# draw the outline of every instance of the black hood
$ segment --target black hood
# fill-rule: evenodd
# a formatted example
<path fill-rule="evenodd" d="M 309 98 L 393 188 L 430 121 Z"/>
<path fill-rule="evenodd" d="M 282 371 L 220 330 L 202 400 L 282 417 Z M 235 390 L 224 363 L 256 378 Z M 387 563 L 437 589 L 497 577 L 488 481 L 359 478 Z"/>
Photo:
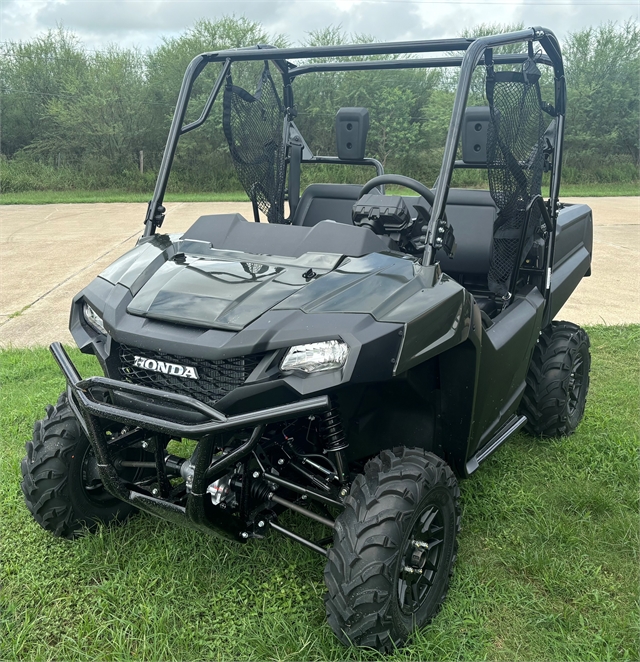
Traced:
<path fill-rule="evenodd" d="M 351 257 L 334 253 L 304 253 L 298 257 L 250 254 L 239 251 L 213 248 L 209 242 L 160 235 L 142 242 L 101 274 L 101 279 L 126 287 L 133 296 L 126 309 L 130 314 L 156 320 L 204 328 L 241 331 L 269 310 L 299 308 L 311 311 L 369 312 L 377 318 L 381 317 L 425 285 L 421 277 L 415 278 L 422 270 L 415 261 L 399 254 L 374 253 L 360 257 Z"/>
<path fill-rule="evenodd" d="M 206 257 L 181 253 L 166 262 L 147 280 L 126 309 L 129 313 L 176 323 L 231 330 L 240 330 L 311 281 L 327 273 L 335 267 L 343 256 L 306 254 L 296 259 L 262 256 L 211 250 Z"/>

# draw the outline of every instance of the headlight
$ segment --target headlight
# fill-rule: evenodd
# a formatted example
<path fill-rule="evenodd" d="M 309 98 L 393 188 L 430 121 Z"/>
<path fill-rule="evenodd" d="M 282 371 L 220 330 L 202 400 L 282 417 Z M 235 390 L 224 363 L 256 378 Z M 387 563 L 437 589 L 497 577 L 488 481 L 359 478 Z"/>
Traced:
<path fill-rule="evenodd" d="M 301 370 L 308 373 L 331 370 L 343 367 L 346 362 L 349 349 L 346 343 L 336 340 L 331 340 L 320 342 L 290 347 L 280 365 L 282 371 Z"/>
<path fill-rule="evenodd" d="M 85 319 L 89 325 L 97 331 L 101 333 L 106 334 L 106 332 L 103 321 L 100 315 L 87 303 L 85 303 L 83 309 Z"/>

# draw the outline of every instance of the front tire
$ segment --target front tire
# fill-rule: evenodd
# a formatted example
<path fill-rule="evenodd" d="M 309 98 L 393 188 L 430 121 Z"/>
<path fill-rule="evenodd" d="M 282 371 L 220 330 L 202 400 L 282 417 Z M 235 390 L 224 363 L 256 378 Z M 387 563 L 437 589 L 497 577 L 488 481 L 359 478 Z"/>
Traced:
<path fill-rule="evenodd" d="M 42 420 L 35 422 L 32 440 L 26 443 L 27 456 L 21 462 L 22 481 L 21 486 L 27 507 L 38 524 L 55 536 L 70 539 L 77 537 L 84 529 L 95 530 L 100 523 L 107 524 L 115 520 L 122 521 L 137 509 L 108 493 L 100 481 L 97 471 L 97 462 L 87 438 L 84 434 L 68 402 L 67 395 L 63 392 L 55 407 L 47 407 L 47 416 Z"/>
<path fill-rule="evenodd" d="M 333 548 L 329 549 L 324 575 L 328 590 L 325 600 L 328 621 L 339 640 L 346 645 L 368 646 L 386 653 L 403 645 L 412 632 L 428 623 L 434 616 L 445 599 L 457 551 L 457 536 L 460 526 L 460 493 L 456 479 L 444 460 L 423 450 L 401 448 L 385 451 L 367 463 L 363 474 L 357 476 L 345 501 L 345 509 L 336 520 Z"/>
<path fill-rule="evenodd" d="M 526 386 L 521 405 L 521 411 L 527 418 L 527 430 L 534 435 L 544 437 L 568 436 L 574 432 L 584 415 L 589 384 L 589 375 L 591 362 L 589 337 L 585 330 L 571 322 L 560 321 L 552 323 L 543 329 L 534 350 L 526 382 Z"/>

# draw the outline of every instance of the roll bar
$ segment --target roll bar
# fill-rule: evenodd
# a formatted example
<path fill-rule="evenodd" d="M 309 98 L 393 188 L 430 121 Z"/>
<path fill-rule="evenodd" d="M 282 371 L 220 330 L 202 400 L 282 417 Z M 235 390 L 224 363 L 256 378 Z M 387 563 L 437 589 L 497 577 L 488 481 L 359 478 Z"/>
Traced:
<path fill-rule="evenodd" d="M 526 61 L 528 54 L 494 54 L 493 49 L 517 43 L 538 42 L 545 53 L 536 55 L 537 62 L 553 67 L 555 82 L 555 112 L 557 117 L 554 164 L 550 188 L 550 217 L 554 225 L 557 214 L 561 170 L 566 92 L 563 62 L 559 42 L 551 30 L 539 26 L 513 32 L 471 39 L 467 38 L 311 47 L 275 48 L 265 45 L 200 54 L 191 61 L 184 75 L 153 195 L 146 212 L 144 237 L 153 235 L 164 219 L 163 200 L 179 137 L 199 126 L 207 119 L 233 61 L 272 61 L 282 75 L 285 92 L 285 106 L 290 98 L 291 83 L 294 78 L 307 73 L 415 68 L 461 67 L 441 168 L 436 187 L 430 227 L 423 262 L 426 266 L 434 262 L 436 250 L 434 243 L 437 228 L 446 225 L 444 213 L 473 72 L 484 58 L 484 64 L 516 64 Z M 185 126 L 184 121 L 194 82 L 208 63 L 222 63 L 222 67 L 199 118 Z M 404 58 L 392 60 L 344 61 L 295 64 L 289 60 L 304 59 L 452 52 L 465 51 L 463 56 Z"/>

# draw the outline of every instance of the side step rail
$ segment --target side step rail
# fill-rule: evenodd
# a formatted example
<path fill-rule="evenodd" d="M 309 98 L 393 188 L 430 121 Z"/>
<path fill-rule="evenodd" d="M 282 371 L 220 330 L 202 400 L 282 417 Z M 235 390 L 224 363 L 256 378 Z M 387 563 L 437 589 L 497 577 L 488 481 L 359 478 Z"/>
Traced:
<path fill-rule="evenodd" d="M 484 461 L 500 447 L 503 443 L 523 426 L 527 421 L 527 417 L 515 415 L 496 433 L 496 435 L 467 461 L 466 466 L 467 474 L 473 473 L 478 467 Z"/>

